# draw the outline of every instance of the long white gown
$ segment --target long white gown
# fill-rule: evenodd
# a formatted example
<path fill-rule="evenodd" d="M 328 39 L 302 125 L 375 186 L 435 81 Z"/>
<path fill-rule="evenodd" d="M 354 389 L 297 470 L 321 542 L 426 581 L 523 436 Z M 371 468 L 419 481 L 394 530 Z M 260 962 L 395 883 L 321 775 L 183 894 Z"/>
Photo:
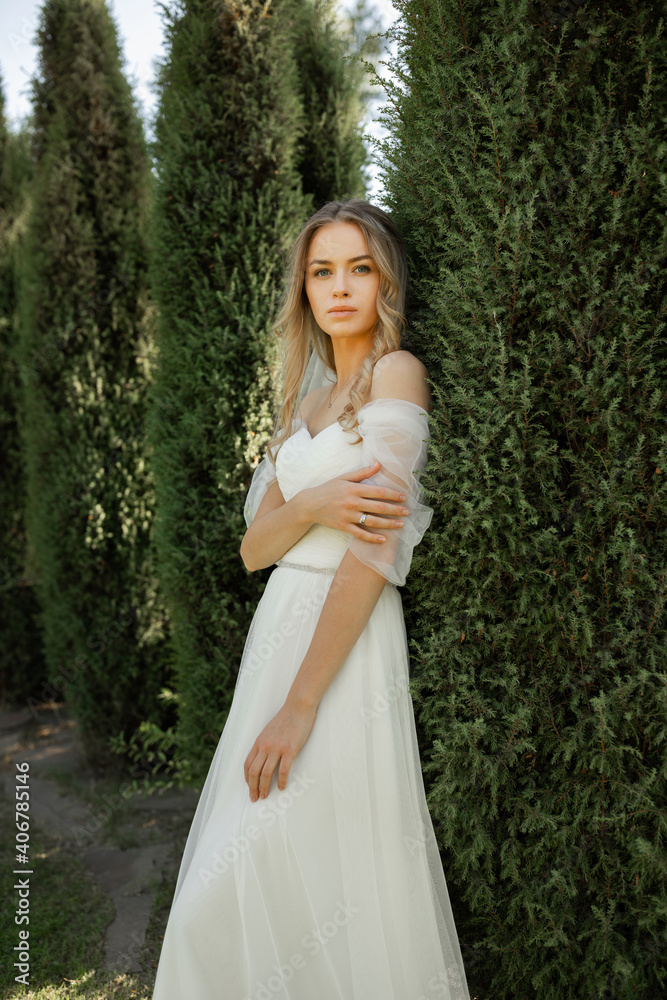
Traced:
<path fill-rule="evenodd" d="M 377 545 L 354 538 L 348 533 L 315 525 L 276 563 L 261 597 L 248 634 L 231 708 L 202 791 L 186 844 L 160 956 L 152 1000 L 470 1000 L 442 866 L 425 797 L 408 676 L 408 649 L 400 592 L 415 546 L 431 521 L 432 509 L 422 504 L 418 475 L 425 461 L 429 434 L 426 411 L 411 402 L 382 398 L 363 405 L 358 414 L 361 442 L 335 422 L 312 438 L 303 420 L 279 450 L 275 468 L 266 455 L 255 471 L 244 510 L 248 525 L 274 475 L 286 500 L 303 489 L 371 464 L 377 456 L 383 469 L 368 482 L 404 487 L 410 512 L 403 529 L 387 531 L 387 542 Z M 311 733 L 292 764 L 285 791 L 278 791 L 276 768 L 267 798 L 251 802 L 243 764 L 257 736 L 281 707 L 311 641 L 335 571 L 347 549 L 388 579 L 368 624 L 322 698 Z"/>

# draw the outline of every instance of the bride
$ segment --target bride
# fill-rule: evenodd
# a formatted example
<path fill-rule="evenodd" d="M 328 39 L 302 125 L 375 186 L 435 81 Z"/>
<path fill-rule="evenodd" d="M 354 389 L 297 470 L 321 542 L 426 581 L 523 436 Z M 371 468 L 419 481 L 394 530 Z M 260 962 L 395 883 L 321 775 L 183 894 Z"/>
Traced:
<path fill-rule="evenodd" d="M 440 856 L 425 798 L 409 684 L 407 641 L 399 587 L 405 582 L 414 549 L 430 523 L 433 511 L 423 503 L 418 477 L 427 459 L 430 394 L 425 366 L 401 345 L 407 267 L 398 234 L 389 216 L 363 200 L 328 203 L 308 220 L 293 248 L 284 304 L 275 326 L 283 337 L 283 396 L 273 436 L 254 474 L 245 505 L 247 529 L 239 553 L 249 572 L 275 565 L 253 617 L 239 669 L 233 702 L 201 794 L 184 851 L 158 966 L 153 1000 L 470 1000 Z"/>

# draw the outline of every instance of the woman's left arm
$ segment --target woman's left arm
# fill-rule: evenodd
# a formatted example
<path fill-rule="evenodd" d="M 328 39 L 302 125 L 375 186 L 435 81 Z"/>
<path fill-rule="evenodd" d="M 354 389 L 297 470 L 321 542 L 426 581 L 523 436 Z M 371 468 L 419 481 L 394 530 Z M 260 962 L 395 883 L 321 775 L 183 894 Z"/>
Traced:
<path fill-rule="evenodd" d="M 349 549 L 338 566 L 319 617 L 312 640 L 283 706 L 258 736 L 244 764 L 244 771 L 252 802 L 268 794 L 274 770 L 279 763 L 278 789 L 285 789 L 292 762 L 310 734 L 321 699 L 366 626 L 387 581 L 385 577 L 360 561 Z M 405 359 L 388 355 L 375 365 L 371 398 L 402 398 L 428 409 L 430 396 L 427 383 L 415 374 L 415 362 L 425 372 L 423 365 L 410 354 Z M 407 352 L 394 352 L 402 356 Z"/>
<path fill-rule="evenodd" d="M 245 761 L 244 770 L 252 801 L 267 796 L 276 765 L 280 762 L 278 773 L 278 789 L 285 789 L 292 762 L 310 734 L 321 699 L 366 626 L 387 580 L 378 573 L 363 564 L 348 549 L 339 564 L 321 610 L 313 638 L 282 707 L 259 735 Z"/>

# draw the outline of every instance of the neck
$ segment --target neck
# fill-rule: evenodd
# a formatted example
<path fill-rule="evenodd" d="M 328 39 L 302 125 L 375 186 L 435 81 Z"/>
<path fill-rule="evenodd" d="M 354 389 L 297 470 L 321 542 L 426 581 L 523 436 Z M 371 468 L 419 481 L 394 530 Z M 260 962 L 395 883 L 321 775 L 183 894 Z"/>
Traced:
<path fill-rule="evenodd" d="M 353 341 L 348 339 L 344 340 L 334 340 L 333 348 L 338 387 L 342 386 L 356 374 L 373 346 L 373 337 L 367 337 L 362 340 Z"/>

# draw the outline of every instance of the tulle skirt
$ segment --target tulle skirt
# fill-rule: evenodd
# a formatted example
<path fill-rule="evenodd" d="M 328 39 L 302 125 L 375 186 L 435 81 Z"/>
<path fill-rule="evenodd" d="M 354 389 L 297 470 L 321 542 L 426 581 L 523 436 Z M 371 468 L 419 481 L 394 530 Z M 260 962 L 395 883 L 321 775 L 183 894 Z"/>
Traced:
<path fill-rule="evenodd" d="M 243 764 L 261 730 L 281 708 L 307 650 L 335 571 L 282 563 L 272 572 L 253 619 L 239 670 L 232 706 L 204 785 L 185 848 L 161 952 L 153 998 L 159 1000 L 470 1000 L 441 862 L 425 798 L 408 677 L 408 651 L 400 591 L 387 583 L 366 627 L 321 700 L 312 730 L 292 765 L 285 791 L 277 788 L 277 767 L 267 797 L 251 803 Z"/>

